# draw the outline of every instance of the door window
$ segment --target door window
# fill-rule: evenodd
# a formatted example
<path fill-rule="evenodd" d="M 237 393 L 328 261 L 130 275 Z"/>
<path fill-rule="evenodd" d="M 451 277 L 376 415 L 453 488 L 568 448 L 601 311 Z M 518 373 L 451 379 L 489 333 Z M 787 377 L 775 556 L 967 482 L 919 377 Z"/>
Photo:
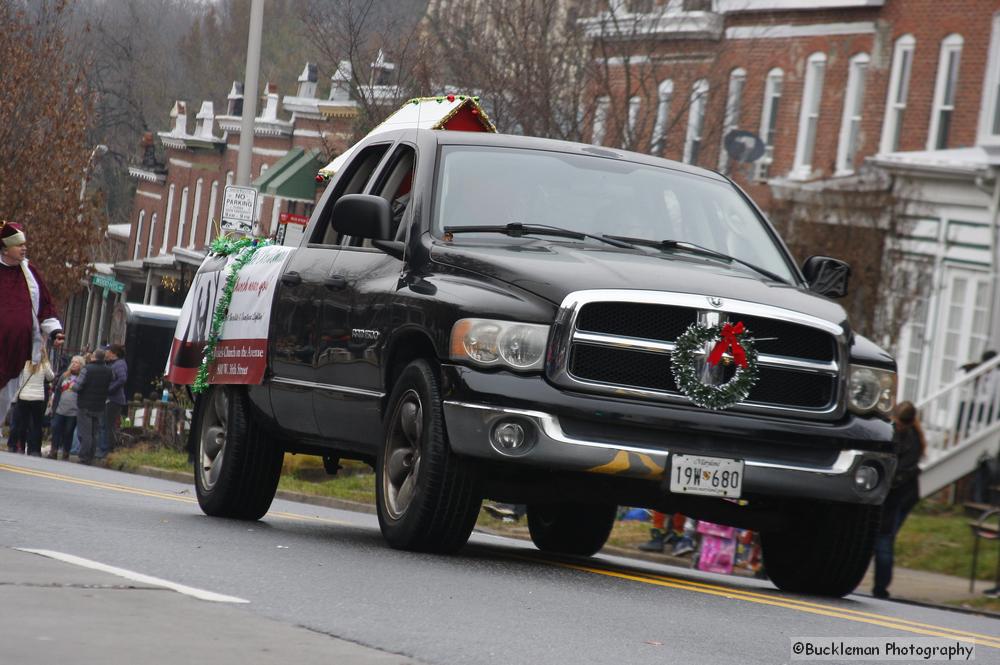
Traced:
<path fill-rule="evenodd" d="M 362 193 L 372 174 L 392 144 L 386 143 L 372 145 L 365 148 L 357 155 L 349 161 L 345 167 L 346 171 L 336 181 L 336 188 L 324 203 L 322 214 L 311 235 L 310 242 L 315 244 L 330 245 L 337 245 L 340 240 L 338 234 L 330 223 L 333 208 L 337 200 L 345 194 L 355 194 Z"/>
<path fill-rule="evenodd" d="M 989 279 L 986 275 L 967 272 L 954 272 L 949 275 L 945 302 L 941 312 L 940 327 L 942 335 L 938 356 L 940 360 L 935 384 L 940 387 L 960 378 L 959 367 L 967 362 L 978 360 L 987 343 L 989 311 Z"/>

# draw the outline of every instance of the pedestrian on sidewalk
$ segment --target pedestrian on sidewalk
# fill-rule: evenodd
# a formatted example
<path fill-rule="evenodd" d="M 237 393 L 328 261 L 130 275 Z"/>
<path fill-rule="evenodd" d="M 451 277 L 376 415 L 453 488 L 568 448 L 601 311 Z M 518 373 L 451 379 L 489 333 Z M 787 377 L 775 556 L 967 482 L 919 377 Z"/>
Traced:
<path fill-rule="evenodd" d="M 894 444 L 898 458 L 898 465 L 891 483 L 891 489 L 883 505 L 880 529 L 876 537 L 874 554 L 875 562 L 873 596 L 882 599 L 890 598 L 888 589 L 892 579 L 895 538 L 907 516 L 919 500 L 919 462 L 926 452 L 926 442 L 916 409 L 912 402 L 906 401 L 898 405 L 894 414 Z"/>
<path fill-rule="evenodd" d="M 53 381 L 55 377 L 43 347 L 39 363 L 29 360 L 25 363 L 18 381 L 15 407 L 16 411 L 15 422 L 18 431 L 14 436 L 15 440 L 24 443 L 26 454 L 40 457 L 43 422 L 47 403 L 46 394 L 46 383 Z"/>
<path fill-rule="evenodd" d="M 61 376 L 54 387 L 52 402 L 52 445 L 48 457 L 55 460 L 62 450 L 62 460 L 69 460 L 74 431 L 76 427 L 78 408 L 78 393 L 73 389 L 85 364 L 83 356 L 74 356 L 71 360 L 67 369 Z"/>
<path fill-rule="evenodd" d="M 78 412 L 77 425 L 80 437 L 79 462 L 88 465 L 93 463 L 95 447 L 100 440 L 102 423 L 105 413 L 105 407 L 108 397 L 108 389 L 112 381 L 112 372 L 105 362 L 105 352 L 99 349 L 92 354 L 92 361 L 86 365 L 81 372 L 79 380 L 73 388 L 78 394 Z"/>
<path fill-rule="evenodd" d="M 128 374 L 124 347 L 119 344 L 111 344 L 106 351 L 106 360 L 112 372 L 112 381 L 109 387 L 108 399 L 105 412 L 105 425 L 97 455 L 97 459 L 103 459 L 110 451 L 120 447 L 120 425 L 122 414 L 126 406 L 125 390 Z"/>

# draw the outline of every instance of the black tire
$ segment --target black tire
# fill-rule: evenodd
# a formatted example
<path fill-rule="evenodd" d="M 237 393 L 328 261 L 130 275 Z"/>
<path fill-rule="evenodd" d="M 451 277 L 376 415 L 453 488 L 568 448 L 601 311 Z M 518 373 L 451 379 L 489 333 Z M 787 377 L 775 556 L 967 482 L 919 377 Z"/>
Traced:
<path fill-rule="evenodd" d="M 195 486 L 200 507 L 207 515 L 245 520 L 258 520 L 266 514 L 274 498 L 283 463 L 283 447 L 265 434 L 254 422 L 248 395 L 244 386 L 211 386 L 206 392 L 198 396 L 196 406 Z"/>
<path fill-rule="evenodd" d="M 604 546 L 612 530 L 617 512 L 617 506 L 612 504 L 595 504 L 561 503 L 559 504 L 533 504 L 527 506 L 527 518 L 531 539 L 538 549 L 544 552 L 588 556 L 595 554 Z"/>
<path fill-rule="evenodd" d="M 471 463 L 453 454 L 447 439 L 437 375 L 433 366 L 427 360 L 419 359 L 408 364 L 399 376 L 389 400 L 384 423 L 385 439 L 376 460 L 376 495 L 378 519 L 383 536 L 391 547 L 405 550 L 444 553 L 454 552 L 466 543 L 476 522 L 481 504 L 481 496 Z"/>
<path fill-rule="evenodd" d="M 852 592 L 862 580 L 871 559 L 880 522 L 881 506 L 835 503 L 811 504 L 808 510 L 798 511 L 790 517 L 795 526 L 787 531 L 761 533 L 761 543 L 765 571 L 774 584 L 783 591 L 838 597 L 842 597 Z"/>

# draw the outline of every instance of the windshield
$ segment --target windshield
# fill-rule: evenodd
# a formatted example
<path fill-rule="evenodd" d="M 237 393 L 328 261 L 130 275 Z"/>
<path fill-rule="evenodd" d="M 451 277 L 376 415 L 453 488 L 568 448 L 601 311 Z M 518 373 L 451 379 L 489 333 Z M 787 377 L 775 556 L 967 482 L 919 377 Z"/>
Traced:
<path fill-rule="evenodd" d="M 447 226 L 501 226 L 511 223 L 550 225 L 597 235 L 606 234 L 652 240 L 673 240 L 697 244 L 760 266 L 793 283 L 795 279 L 785 256 L 754 210 L 730 184 L 678 171 L 619 160 L 553 152 L 491 147 L 445 146 L 443 150 L 438 182 L 435 229 L 438 234 Z"/>

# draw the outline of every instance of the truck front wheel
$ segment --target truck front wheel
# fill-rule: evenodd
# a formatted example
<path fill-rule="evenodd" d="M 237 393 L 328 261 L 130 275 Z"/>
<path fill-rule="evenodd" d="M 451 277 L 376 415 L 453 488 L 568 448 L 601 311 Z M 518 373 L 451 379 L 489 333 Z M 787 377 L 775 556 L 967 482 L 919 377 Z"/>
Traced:
<path fill-rule="evenodd" d="M 881 506 L 834 503 L 816 503 L 790 516 L 791 528 L 780 532 L 765 532 L 760 535 L 765 572 L 780 590 L 836 597 L 842 597 L 852 592 L 862 580 L 872 555 L 879 524 Z"/>
<path fill-rule="evenodd" d="M 547 552 L 588 556 L 595 554 L 603 547 L 609 536 L 613 527 L 618 507 L 612 504 L 594 504 L 560 503 L 558 504 L 532 504 L 527 506 L 527 515 L 530 536 L 534 544 L 543 552 Z"/>
<path fill-rule="evenodd" d="M 257 520 L 266 514 L 274 497 L 281 471 L 284 452 L 282 446 L 268 437 L 254 422 L 249 398 L 243 386 L 214 385 L 197 397 L 195 426 L 198 439 L 198 448 L 195 463 L 195 486 L 200 507 L 207 515 L 248 520 Z"/>
<path fill-rule="evenodd" d="M 376 497 L 379 522 L 384 537 L 391 546 L 398 549 L 432 552 L 453 552 L 465 544 L 475 524 L 481 503 L 481 498 L 471 465 L 451 452 L 444 423 L 438 378 L 432 364 L 419 358 L 407 365 L 400 375 L 389 400 L 384 427 L 385 441 L 378 454 L 376 466 Z"/>

